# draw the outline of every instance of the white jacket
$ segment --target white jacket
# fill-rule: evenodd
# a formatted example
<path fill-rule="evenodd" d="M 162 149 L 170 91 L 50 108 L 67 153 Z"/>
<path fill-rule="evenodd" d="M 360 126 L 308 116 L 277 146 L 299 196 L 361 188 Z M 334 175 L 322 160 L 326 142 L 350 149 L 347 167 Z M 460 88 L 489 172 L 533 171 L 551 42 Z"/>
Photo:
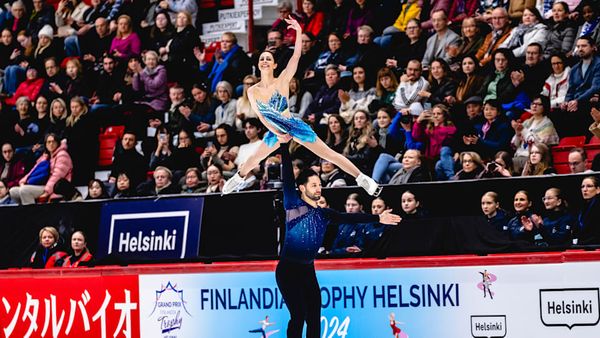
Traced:
<path fill-rule="evenodd" d="M 551 108 L 558 108 L 561 103 L 565 102 L 565 97 L 567 93 L 569 85 L 569 81 L 570 67 L 566 67 L 562 74 L 558 75 L 552 74 L 547 78 L 544 84 L 541 94 L 549 97 L 551 104 Z"/>
<path fill-rule="evenodd" d="M 548 30 L 546 25 L 542 23 L 539 23 L 535 25 L 533 30 L 523 35 L 523 43 L 519 46 L 511 46 L 507 45 L 512 41 L 513 36 L 517 33 L 518 29 L 514 28 L 511 32 L 509 36 L 500 46 L 500 48 L 508 48 L 512 49 L 514 56 L 518 58 L 525 56 L 525 52 L 528 45 L 532 43 L 539 43 L 542 47 L 542 51 L 545 49 L 546 41 L 548 34 Z"/>

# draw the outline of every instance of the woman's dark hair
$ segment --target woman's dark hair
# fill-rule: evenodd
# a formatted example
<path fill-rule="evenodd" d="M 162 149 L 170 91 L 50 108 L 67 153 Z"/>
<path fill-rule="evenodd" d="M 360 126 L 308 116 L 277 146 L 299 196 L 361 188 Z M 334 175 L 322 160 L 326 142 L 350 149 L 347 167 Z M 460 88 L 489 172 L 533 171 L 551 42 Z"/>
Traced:
<path fill-rule="evenodd" d="M 98 179 L 93 179 L 91 180 L 90 180 L 87 186 L 88 188 L 88 192 L 91 187 L 92 187 L 94 183 L 96 183 L 100 186 L 101 190 L 101 193 L 99 197 L 95 198 L 93 198 L 88 194 L 85 199 L 87 200 L 96 199 L 104 199 L 108 198 L 108 195 L 106 187 L 102 181 Z"/>
<path fill-rule="evenodd" d="M 527 10 L 531 12 L 537 19 L 539 23 L 543 23 L 545 20 L 543 16 L 541 14 L 538 9 L 533 6 L 529 6 L 524 9 L 525 10 Z"/>
<path fill-rule="evenodd" d="M 481 69 L 478 58 L 477 58 L 475 54 L 471 53 L 468 54 L 463 56 L 460 62 L 461 67 L 461 71 L 459 72 L 464 75 L 462 72 L 462 64 L 465 59 L 469 58 L 473 60 L 474 62 L 474 69 L 473 74 L 477 74 L 479 73 Z"/>
<path fill-rule="evenodd" d="M 498 116 L 501 116 L 503 113 L 502 106 L 500 102 L 498 100 L 494 99 L 490 99 L 486 101 L 485 100 L 484 106 L 487 105 L 489 105 L 494 108 L 498 110 Z"/>
<path fill-rule="evenodd" d="M 510 49 L 506 48 L 499 48 L 494 51 L 492 56 L 492 60 L 494 60 L 496 55 L 498 54 L 502 54 L 507 60 L 507 72 L 510 73 L 510 72 L 515 66 L 515 58 L 513 53 Z"/>
<path fill-rule="evenodd" d="M 191 143 L 190 147 L 191 146 L 192 148 L 194 144 L 196 139 L 194 133 L 191 129 L 183 127 L 177 131 L 177 135 L 179 135 L 179 133 L 184 132 L 186 133 Z M 177 141 L 180 142 L 180 140 Z"/>
<path fill-rule="evenodd" d="M 165 31 L 168 32 L 172 32 L 176 29 L 175 28 L 171 21 L 168 11 L 161 10 L 161 11 L 156 12 L 154 16 L 154 20 L 155 24 L 151 27 L 149 35 L 151 39 L 154 39 L 160 32 L 159 28 L 156 25 L 156 20 L 157 16 L 162 14 L 166 17 L 167 21 L 167 26 L 166 24 Z"/>
<path fill-rule="evenodd" d="M 227 142 L 226 146 L 233 146 L 237 144 L 235 139 L 236 135 L 235 131 L 232 126 L 229 125 L 225 123 L 223 123 L 216 127 L 215 129 L 223 129 L 227 135 Z M 214 143 L 218 150 L 221 145 L 217 142 L 215 143 Z"/>
<path fill-rule="evenodd" d="M 512 174 L 513 174 L 513 158 L 509 152 L 505 151 L 499 151 L 494 155 L 494 160 L 500 158 L 505 163 L 506 169 L 507 170 Z"/>
<path fill-rule="evenodd" d="M 551 106 L 550 99 L 546 96 L 541 94 L 537 94 L 530 98 L 532 102 L 537 99 L 540 99 L 542 104 L 543 110 L 543 115 L 545 116 L 549 114 L 550 112 Z"/>
<path fill-rule="evenodd" d="M 74 199 L 76 197 L 81 195 L 73 183 L 63 178 L 60 178 L 55 184 L 53 189 L 55 193 L 62 196 L 65 201 L 69 201 Z"/>
<path fill-rule="evenodd" d="M 570 10 L 568 4 L 563 1 L 556 1 L 558 2 L 554 2 L 552 6 L 558 4 L 562 6 L 565 13 L 570 14 Z"/>
<path fill-rule="evenodd" d="M 582 181 L 588 179 L 592 181 L 595 187 L 600 187 L 600 179 L 599 179 L 595 176 L 585 176 Z"/>
<path fill-rule="evenodd" d="M 432 60 L 431 64 L 433 64 L 435 62 L 439 63 L 444 71 L 445 77 L 448 77 L 450 73 L 450 68 L 447 62 L 444 60 L 440 58 L 436 58 Z M 435 80 L 430 70 L 428 77 L 428 80 L 430 84 L 434 82 Z"/>

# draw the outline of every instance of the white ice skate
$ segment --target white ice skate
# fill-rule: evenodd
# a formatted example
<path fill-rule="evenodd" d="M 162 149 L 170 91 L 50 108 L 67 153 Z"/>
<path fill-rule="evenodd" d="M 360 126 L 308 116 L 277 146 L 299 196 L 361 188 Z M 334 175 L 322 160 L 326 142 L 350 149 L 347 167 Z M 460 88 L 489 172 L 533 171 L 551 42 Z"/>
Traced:
<path fill-rule="evenodd" d="M 372 178 L 361 173 L 356 179 L 357 184 L 361 187 L 366 190 L 369 195 L 376 197 L 381 193 L 382 187 L 377 184 Z"/>
<path fill-rule="evenodd" d="M 222 194 L 228 194 L 237 190 L 240 188 L 244 181 L 244 178 L 240 177 L 239 172 L 235 174 L 231 177 L 231 178 L 227 180 L 223 187 L 222 192 Z"/>

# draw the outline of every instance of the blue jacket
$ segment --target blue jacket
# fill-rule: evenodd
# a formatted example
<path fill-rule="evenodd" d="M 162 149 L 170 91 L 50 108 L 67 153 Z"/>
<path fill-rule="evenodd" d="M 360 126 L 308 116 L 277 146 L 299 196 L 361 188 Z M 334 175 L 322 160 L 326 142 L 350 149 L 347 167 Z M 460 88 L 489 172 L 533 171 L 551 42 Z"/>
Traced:
<path fill-rule="evenodd" d="M 544 241 L 550 245 L 568 245 L 572 243 L 572 229 L 574 229 L 576 222 L 573 216 L 565 211 L 552 211 L 543 217 L 543 225 L 540 229 L 540 232 Z"/>
<path fill-rule="evenodd" d="M 491 218 L 487 218 L 488 223 L 491 225 L 500 232 L 504 234 L 508 234 L 509 233 L 509 229 L 508 225 L 509 221 L 509 216 L 506 211 L 502 209 L 498 209 L 495 216 Z"/>
<path fill-rule="evenodd" d="M 569 79 L 569 85 L 565 100 L 567 101 L 576 100 L 580 103 L 583 103 L 589 101 L 593 94 L 600 92 L 600 57 L 594 56 L 584 77 L 582 73 L 582 63 L 581 61 L 574 65 L 570 72 Z"/>
<path fill-rule="evenodd" d="M 482 159 L 492 159 L 497 152 L 501 150 L 510 151 L 510 144 L 514 131 L 510 125 L 505 119 L 498 118 L 491 124 L 490 128 L 484 137 L 483 128 L 485 122 L 475 125 L 476 134 L 479 138 L 478 142 L 475 146 L 476 151 L 481 155 Z"/>
<path fill-rule="evenodd" d="M 534 242 L 534 237 L 539 233 L 535 227 L 530 231 L 525 230 L 521 221 L 521 216 L 531 217 L 532 213 L 531 211 L 527 211 L 524 213 L 517 213 L 514 217 L 510 219 L 508 223 L 508 227 L 510 234 L 511 239 L 516 240 L 523 240 L 529 242 L 533 244 Z"/>

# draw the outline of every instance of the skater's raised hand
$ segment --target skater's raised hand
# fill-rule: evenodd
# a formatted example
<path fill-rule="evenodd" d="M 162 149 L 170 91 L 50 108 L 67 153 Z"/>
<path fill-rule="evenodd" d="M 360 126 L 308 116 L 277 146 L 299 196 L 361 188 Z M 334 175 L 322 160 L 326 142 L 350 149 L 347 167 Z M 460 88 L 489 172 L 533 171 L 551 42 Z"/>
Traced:
<path fill-rule="evenodd" d="M 379 216 L 380 220 L 378 221 L 383 224 L 390 225 L 396 225 L 403 219 L 399 216 L 400 215 L 392 214 L 390 209 L 383 211 Z"/>
<path fill-rule="evenodd" d="M 288 25 L 287 29 L 293 29 L 299 32 L 303 31 L 302 30 L 302 28 L 298 22 L 298 21 L 293 18 L 289 17 L 284 20 L 288 23 L 289 27 Z"/>

